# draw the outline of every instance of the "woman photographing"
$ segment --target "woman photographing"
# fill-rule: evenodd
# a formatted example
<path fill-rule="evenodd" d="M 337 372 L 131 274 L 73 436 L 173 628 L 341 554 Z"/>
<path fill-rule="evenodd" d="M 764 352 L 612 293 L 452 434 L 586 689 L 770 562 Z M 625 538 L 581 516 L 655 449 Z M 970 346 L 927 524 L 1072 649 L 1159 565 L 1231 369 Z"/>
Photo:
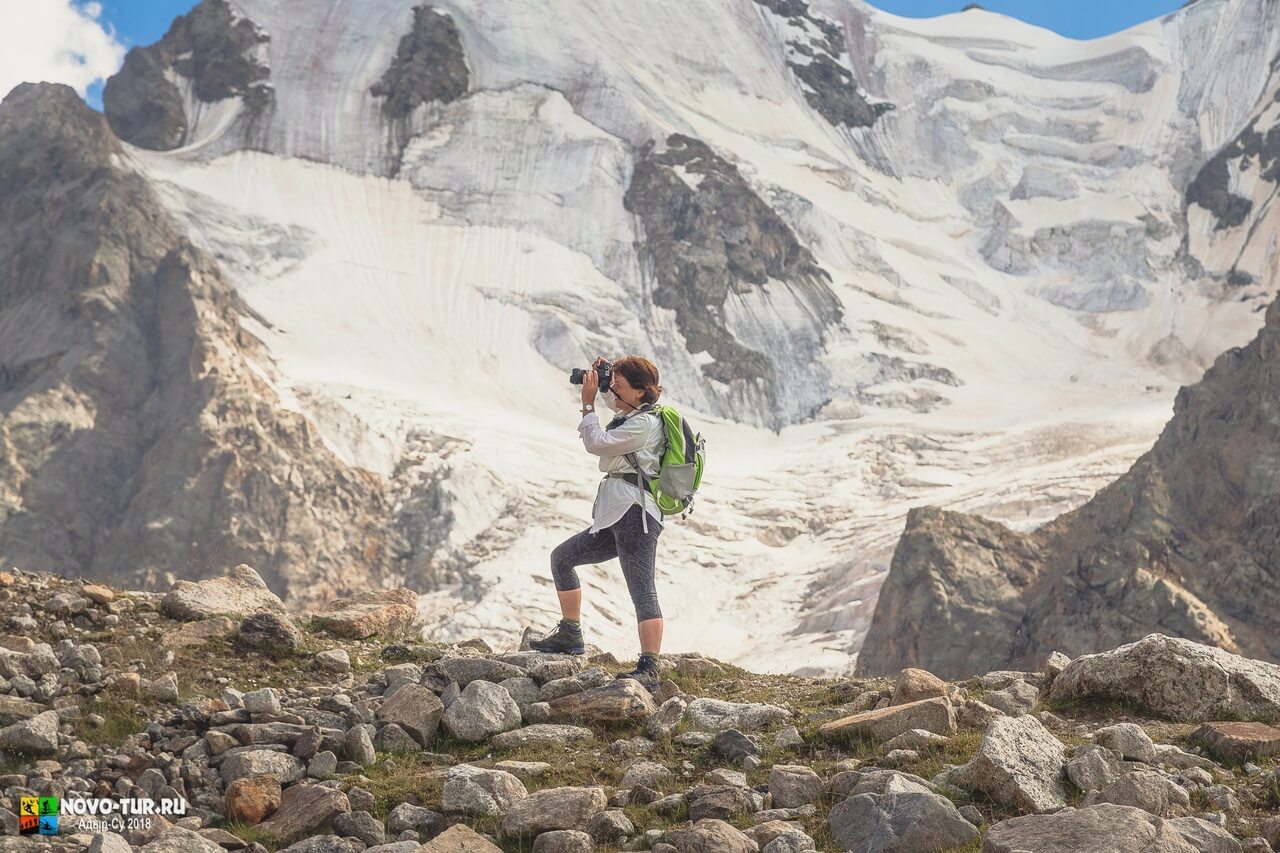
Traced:
<path fill-rule="evenodd" d="M 595 411 L 600 366 L 608 362 L 598 357 L 583 377 L 581 419 L 578 430 L 587 452 L 599 457 L 599 470 L 606 473 L 598 488 L 590 526 L 561 543 L 551 553 L 551 567 L 562 616 L 557 628 L 545 637 L 530 643 L 536 651 L 583 654 L 585 647 L 580 621 L 582 593 L 575 567 L 618 558 L 635 608 L 641 652 L 636 669 L 616 677 L 635 679 L 647 687 L 656 688 L 663 624 L 655 587 L 656 544 L 662 531 L 662 513 L 638 475 L 633 460 L 650 480 L 657 477 L 665 439 L 663 420 L 652 409 L 662 391 L 656 366 L 644 357 L 629 355 L 612 364 L 611 386 L 605 390 L 606 401 L 617 416 L 603 429 Z"/>

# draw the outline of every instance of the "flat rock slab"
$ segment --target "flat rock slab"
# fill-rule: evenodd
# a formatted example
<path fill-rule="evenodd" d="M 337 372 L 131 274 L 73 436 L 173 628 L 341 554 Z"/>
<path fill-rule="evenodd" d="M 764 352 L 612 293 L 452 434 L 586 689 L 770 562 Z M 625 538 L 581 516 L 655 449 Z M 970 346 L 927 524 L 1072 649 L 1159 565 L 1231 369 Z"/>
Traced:
<path fill-rule="evenodd" d="M 697 698 L 688 703 L 682 719 L 695 731 L 714 732 L 729 729 L 737 729 L 743 732 L 757 730 L 775 722 L 784 722 L 791 718 L 790 711 L 779 706 L 762 703 L 738 703 L 708 698 Z"/>
<path fill-rule="evenodd" d="M 219 616 L 182 624 L 162 634 L 162 642 L 165 647 L 176 648 L 202 645 L 210 641 L 229 638 L 237 632 L 238 626 L 230 617 Z"/>
<path fill-rule="evenodd" d="M 282 601 L 272 592 L 254 569 L 242 563 L 233 569 L 224 577 L 194 582 L 182 580 L 176 582 L 162 600 L 161 609 L 173 618 L 186 621 L 200 620 L 222 615 L 242 618 L 256 612 L 267 611 L 283 614 L 287 611 Z"/>
<path fill-rule="evenodd" d="M 4 695 L 0 695 L 0 726 L 5 726 L 32 718 L 51 709 L 48 707 L 26 699 Z"/>
<path fill-rule="evenodd" d="M 1197 848 L 1188 842 L 1170 822 L 1133 807 L 1113 805 L 1098 805 L 1091 807 L 1049 815 L 1033 815 L 1014 818 L 994 824 L 985 835 L 982 853 L 1198 853 Z"/>
<path fill-rule="evenodd" d="M 651 694 L 634 679 L 617 679 L 613 683 L 554 699 L 548 703 L 552 718 L 594 722 L 619 722 L 633 720 L 644 720 L 653 715 L 657 709 Z"/>
<path fill-rule="evenodd" d="M 579 829 L 585 826 L 592 817 L 606 809 L 608 799 L 603 788 L 566 786 L 541 790 L 534 793 L 510 806 L 502 820 L 502 833 L 509 836 L 535 836 L 541 833 L 554 830 Z"/>
<path fill-rule="evenodd" d="M 820 726 L 820 733 L 827 736 L 867 736 L 879 741 L 886 741 L 915 729 L 923 730 L 937 734 L 950 735 L 956 732 L 956 721 L 954 709 L 945 698 L 931 698 L 876 710 L 868 711 L 828 722 Z"/>
<path fill-rule="evenodd" d="M 492 746 L 497 749 L 513 749 L 528 746 L 561 746 L 570 742 L 590 740 L 594 738 L 593 732 L 589 729 L 577 726 L 554 724 L 535 724 L 495 735 L 491 740 Z"/>
<path fill-rule="evenodd" d="M 1248 659 L 1221 649 L 1153 633 L 1139 641 L 1114 650 L 1075 658 L 1054 680 L 1049 695 L 1054 702 L 1078 701 L 1091 698 L 1123 701 L 1177 721 L 1199 721 L 1224 717 L 1280 719 L 1280 665 Z"/>
<path fill-rule="evenodd" d="M 256 826 L 256 831 L 272 842 L 282 845 L 298 837 L 309 834 L 324 826 L 340 814 L 349 813 L 351 809 L 347 795 L 341 791 L 319 785 L 294 785 L 283 790 L 280 805 L 271 817 Z"/>
<path fill-rule="evenodd" d="M 1280 730 L 1261 722 L 1206 722 L 1193 735 L 1219 762 L 1241 764 L 1271 755 L 1280 754 Z"/>
<path fill-rule="evenodd" d="M 328 603 L 323 611 L 315 615 L 315 623 L 336 635 L 356 639 L 364 639 L 376 635 L 393 637 L 400 636 L 408 632 L 417 616 L 417 594 L 407 588 L 402 587 L 392 590 L 363 591 L 349 597 L 336 599 Z"/>

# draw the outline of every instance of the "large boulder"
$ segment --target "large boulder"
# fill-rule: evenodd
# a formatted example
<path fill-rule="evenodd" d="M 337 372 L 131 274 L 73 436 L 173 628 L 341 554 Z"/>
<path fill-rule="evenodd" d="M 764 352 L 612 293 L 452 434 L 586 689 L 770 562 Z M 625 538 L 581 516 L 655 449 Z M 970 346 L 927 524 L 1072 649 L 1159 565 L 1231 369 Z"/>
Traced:
<path fill-rule="evenodd" d="M 256 571 L 248 565 L 240 564 L 223 577 L 194 582 L 182 580 L 175 582 L 161 602 L 161 609 L 173 618 L 187 621 L 202 620 L 218 616 L 244 617 L 259 611 L 270 611 L 282 614 L 286 612 L 284 604 L 268 587 Z"/>
<path fill-rule="evenodd" d="M 407 588 L 401 587 L 393 590 L 362 591 L 351 596 L 330 601 L 324 610 L 314 616 L 316 624 L 339 636 L 355 639 L 364 639 L 377 635 L 392 637 L 404 635 L 409 631 L 417 617 L 417 594 Z"/>
<path fill-rule="evenodd" d="M 552 717 L 556 719 L 586 722 L 606 723 L 645 720 L 658 711 L 651 694 L 634 679 L 616 679 L 613 683 L 575 693 L 552 700 L 548 703 Z"/>
<path fill-rule="evenodd" d="M 472 681 L 443 713 L 442 722 L 449 734 L 458 740 L 474 742 L 484 740 L 495 734 L 512 730 L 520 727 L 522 720 L 520 709 L 505 687 L 486 681 Z M 409 685 L 423 689 L 417 685 Z"/>
<path fill-rule="evenodd" d="M 510 807 L 528 796 L 528 791 L 522 782 L 513 774 L 500 770 L 482 768 L 466 764 L 451 767 L 445 777 L 441 806 L 444 811 L 476 816 L 499 816 L 505 813 Z"/>
<path fill-rule="evenodd" d="M 832 836 L 842 849 L 863 853 L 912 853 L 942 850 L 966 844 L 978 836 L 978 830 L 961 816 L 956 807 L 944 797 L 929 792 L 906 792 L 880 795 L 869 793 L 852 796 L 832 808 L 828 821 Z"/>
<path fill-rule="evenodd" d="M 999 822 L 989 828 L 984 838 L 983 853 L 1198 853 L 1197 848 L 1186 841 L 1171 823 L 1139 809 L 1125 806 L 1104 804 L 1056 814 L 1022 816 Z"/>
<path fill-rule="evenodd" d="M 678 853 L 756 853 L 758 846 L 754 841 L 730 824 L 720 819 L 707 818 L 698 821 L 690 828 L 666 833 L 664 837 L 669 838 Z"/>
<path fill-rule="evenodd" d="M 445 710 L 442 702 L 432 691 L 418 684 L 407 684 L 402 686 L 378 708 L 377 718 L 386 724 L 395 724 L 405 731 L 419 744 L 425 747 L 433 742 Z"/>
<path fill-rule="evenodd" d="M 294 785 L 283 790 L 280 806 L 268 819 L 257 826 L 257 833 L 270 842 L 281 846 L 296 838 L 310 834 L 332 821 L 337 815 L 350 812 L 351 806 L 346 794 L 341 791 L 321 785 Z"/>
<path fill-rule="evenodd" d="M 506 813 L 502 822 L 502 831 L 504 835 L 521 837 L 534 836 L 545 831 L 583 828 L 595 815 L 605 810 L 608 799 L 603 789 L 598 787 L 558 787 L 539 791 L 513 804 Z"/>
<path fill-rule="evenodd" d="M 824 723 L 819 732 L 826 736 L 844 736 L 867 737 L 880 741 L 886 741 L 912 730 L 919 729 L 939 734 L 950 735 L 956 732 L 956 717 L 953 707 L 946 698 L 931 698 L 861 713 Z"/>
<path fill-rule="evenodd" d="M 1280 719 L 1280 666 L 1242 657 L 1218 648 L 1153 633 L 1139 641 L 1105 652 L 1083 656 L 1072 661 L 1053 681 L 1049 698 L 1059 702 L 1089 699 L 1108 699 L 1126 702 L 1177 721 L 1202 721 L 1227 717 Z"/>
<path fill-rule="evenodd" d="M 1190 798 L 1186 789 L 1156 771 L 1146 770 L 1127 773 L 1103 789 L 1098 799 L 1102 802 L 1135 807 L 1159 816 L 1167 816 L 1173 807 L 1184 809 L 1190 805 Z"/>
<path fill-rule="evenodd" d="M 1000 717 L 990 723 L 976 754 L 968 763 L 954 769 L 947 778 L 950 784 L 971 791 L 981 791 L 998 803 L 1024 811 L 1040 812 L 1065 806 L 1067 793 L 1063 783 L 1065 764 L 1064 747 L 1034 716 Z"/>
<path fill-rule="evenodd" d="M 58 746 L 58 726 L 59 720 L 57 712 L 49 710 L 0 729 L 0 751 L 6 751 L 23 755 L 42 755 L 56 753 Z"/>

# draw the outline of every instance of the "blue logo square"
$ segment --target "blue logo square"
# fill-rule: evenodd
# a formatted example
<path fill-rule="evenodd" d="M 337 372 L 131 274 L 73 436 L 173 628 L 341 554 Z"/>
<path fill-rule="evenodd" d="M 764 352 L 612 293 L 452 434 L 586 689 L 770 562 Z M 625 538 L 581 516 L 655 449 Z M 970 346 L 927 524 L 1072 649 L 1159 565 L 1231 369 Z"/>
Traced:
<path fill-rule="evenodd" d="M 39 817 L 39 835 L 58 835 L 59 820 L 58 815 L 48 815 Z"/>

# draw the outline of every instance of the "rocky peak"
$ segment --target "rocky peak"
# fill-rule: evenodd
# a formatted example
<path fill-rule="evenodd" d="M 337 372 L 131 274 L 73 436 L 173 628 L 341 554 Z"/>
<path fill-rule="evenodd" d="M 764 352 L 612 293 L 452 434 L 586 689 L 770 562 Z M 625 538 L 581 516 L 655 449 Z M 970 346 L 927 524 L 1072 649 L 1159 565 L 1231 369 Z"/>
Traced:
<path fill-rule="evenodd" d="M 263 115 L 272 103 L 264 47 L 270 38 L 256 24 L 233 9 L 226 0 L 202 0 L 191 12 L 177 18 L 161 40 L 154 45 L 130 49 L 120 72 L 108 79 L 103 92 L 103 108 L 117 136 L 133 144 L 155 150 L 171 150 L 189 142 L 192 118 L 187 111 L 198 104 L 210 105 L 232 98 L 244 99 L 244 118 L 251 123 Z"/>

